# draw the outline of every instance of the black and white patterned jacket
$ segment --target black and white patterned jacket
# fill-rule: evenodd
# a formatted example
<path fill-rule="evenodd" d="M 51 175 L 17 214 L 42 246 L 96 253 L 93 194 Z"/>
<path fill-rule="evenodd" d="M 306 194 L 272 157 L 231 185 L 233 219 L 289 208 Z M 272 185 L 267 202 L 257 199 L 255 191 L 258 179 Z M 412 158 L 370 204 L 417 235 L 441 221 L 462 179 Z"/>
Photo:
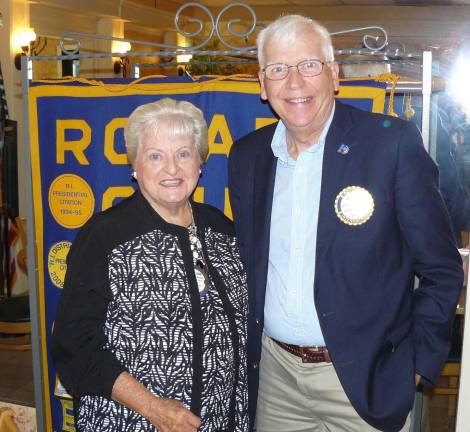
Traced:
<path fill-rule="evenodd" d="M 208 263 L 211 284 L 208 292 L 202 297 L 198 291 L 187 229 L 164 221 L 152 208 L 139 191 L 113 208 L 92 217 L 79 233 L 67 258 L 68 267 L 62 296 L 56 317 L 52 349 L 60 380 L 74 397 L 78 431 L 155 431 L 154 427 L 143 417 L 111 399 L 112 386 L 121 372 L 127 371 L 156 395 L 177 399 L 202 419 L 200 431 L 248 431 L 246 360 L 246 325 L 247 303 L 246 277 L 241 262 L 232 224 L 220 211 L 208 205 L 193 203 L 194 217 Z"/>

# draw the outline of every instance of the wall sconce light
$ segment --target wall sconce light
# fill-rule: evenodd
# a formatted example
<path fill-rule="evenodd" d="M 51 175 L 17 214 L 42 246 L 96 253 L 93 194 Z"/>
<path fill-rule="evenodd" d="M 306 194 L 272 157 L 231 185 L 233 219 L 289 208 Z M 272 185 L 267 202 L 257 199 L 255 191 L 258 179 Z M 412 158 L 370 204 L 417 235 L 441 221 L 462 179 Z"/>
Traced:
<path fill-rule="evenodd" d="M 129 72 L 129 68 L 130 62 L 128 56 L 123 55 L 119 57 L 119 60 L 115 60 L 113 67 L 114 73 L 117 75 L 121 73 L 124 78 L 128 77 Z M 131 50 L 131 43 L 124 41 L 113 41 L 112 46 L 112 52 L 115 53 L 125 54 Z"/>
<path fill-rule="evenodd" d="M 192 54 L 185 53 L 184 52 L 176 55 L 177 68 L 178 76 L 181 76 L 185 74 L 187 64 L 189 63 L 192 58 Z M 189 48 L 191 45 L 191 40 L 178 32 L 176 35 L 177 46 L 182 47 Z"/>
<path fill-rule="evenodd" d="M 192 58 L 192 54 L 180 54 L 182 55 L 177 55 L 176 58 L 177 63 L 182 63 L 184 64 L 189 63 L 189 62 Z"/>
<path fill-rule="evenodd" d="M 186 67 L 189 63 L 192 58 L 192 54 L 181 54 L 176 56 L 177 68 L 178 76 L 182 76 L 185 75 L 186 71 Z"/>
<path fill-rule="evenodd" d="M 17 70 L 21 70 L 21 56 L 25 55 L 29 55 L 31 41 L 32 42 L 36 40 L 36 34 L 32 28 L 19 28 L 14 31 L 13 36 L 13 46 L 15 50 L 21 50 L 21 52 L 17 53 L 14 59 L 14 63 Z"/>

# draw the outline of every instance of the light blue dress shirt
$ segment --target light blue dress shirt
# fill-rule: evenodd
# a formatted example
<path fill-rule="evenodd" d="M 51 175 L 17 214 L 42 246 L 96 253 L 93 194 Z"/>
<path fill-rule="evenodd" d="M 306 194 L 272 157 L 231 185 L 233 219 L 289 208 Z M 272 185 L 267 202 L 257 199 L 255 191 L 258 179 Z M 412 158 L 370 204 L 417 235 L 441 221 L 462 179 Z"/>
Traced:
<path fill-rule="evenodd" d="M 278 124 L 271 145 L 274 154 L 277 158 L 277 164 L 271 218 L 270 243 L 267 282 L 264 313 L 264 328 L 269 336 L 285 343 L 307 346 L 325 345 L 314 303 L 314 283 L 318 216 L 321 186 L 323 157 L 325 140 L 334 114 L 334 106 L 328 121 L 317 143 L 300 153 L 296 161 L 288 154 L 286 138 L 286 129 L 281 120 Z"/>

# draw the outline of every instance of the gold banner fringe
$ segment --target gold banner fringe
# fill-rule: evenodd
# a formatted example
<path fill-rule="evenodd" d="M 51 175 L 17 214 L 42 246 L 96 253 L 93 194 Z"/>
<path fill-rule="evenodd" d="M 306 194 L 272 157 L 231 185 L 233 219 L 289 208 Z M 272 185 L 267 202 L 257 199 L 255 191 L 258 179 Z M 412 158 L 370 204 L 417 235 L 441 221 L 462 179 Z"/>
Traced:
<path fill-rule="evenodd" d="M 129 83 L 120 85 L 119 83 L 104 83 L 103 81 L 78 77 L 64 77 L 63 79 L 45 80 L 33 80 L 34 83 L 56 84 L 79 83 L 101 87 L 112 93 L 119 93 L 127 90 L 137 84 L 141 84 L 148 80 L 156 78 L 167 78 L 163 75 L 151 75 L 149 76 L 141 77 Z M 235 79 L 241 81 L 254 82 L 258 82 L 258 78 L 251 75 L 243 74 L 236 74 L 227 76 L 211 75 L 207 75 L 195 76 L 196 80 L 194 82 L 195 85 L 201 84 L 205 85 L 211 83 Z M 198 81 L 203 77 L 210 77 L 211 79 L 204 81 Z M 188 82 L 183 84 L 187 86 Z M 172 84 L 178 84 L 177 82 Z"/>
<path fill-rule="evenodd" d="M 391 83 L 392 86 L 390 91 L 389 102 L 387 110 L 387 115 L 398 117 L 398 116 L 393 110 L 394 99 L 395 91 L 396 86 L 400 78 L 401 77 L 392 73 L 383 73 L 375 76 L 374 80 L 377 82 L 382 82 Z"/>

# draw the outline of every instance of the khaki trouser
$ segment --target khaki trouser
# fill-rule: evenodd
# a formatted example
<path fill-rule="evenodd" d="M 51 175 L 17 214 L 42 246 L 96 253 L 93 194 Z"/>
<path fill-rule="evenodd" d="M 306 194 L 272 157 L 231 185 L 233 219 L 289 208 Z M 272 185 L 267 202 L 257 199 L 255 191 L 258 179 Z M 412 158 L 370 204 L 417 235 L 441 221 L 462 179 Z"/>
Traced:
<path fill-rule="evenodd" d="M 352 406 L 343 390 L 336 373 L 331 363 L 302 363 L 301 359 L 291 354 L 276 344 L 267 336 L 263 333 L 262 356 L 260 364 L 260 381 L 256 422 L 256 432 L 372 432 L 377 430 L 366 423 L 357 413 Z M 409 415 L 402 432 L 409 431 L 410 425 Z"/>

